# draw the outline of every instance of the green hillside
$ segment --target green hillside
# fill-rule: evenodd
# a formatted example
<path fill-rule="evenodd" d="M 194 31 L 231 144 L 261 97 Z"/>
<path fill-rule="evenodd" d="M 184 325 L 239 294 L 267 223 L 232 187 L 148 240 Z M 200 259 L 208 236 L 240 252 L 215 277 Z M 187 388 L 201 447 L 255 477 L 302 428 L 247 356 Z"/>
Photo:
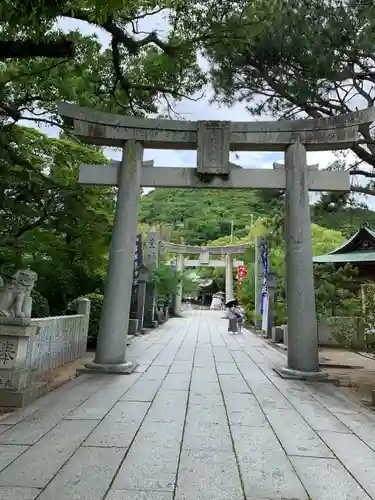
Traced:
<path fill-rule="evenodd" d="M 246 190 L 188 189 L 156 189 L 141 197 L 140 222 L 150 225 L 157 224 L 171 227 L 171 241 L 180 242 L 182 237 L 186 243 L 194 245 L 204 244 L 230 234 L 232 221 L 234 222 L 234 237 L 241 238 L 248 235 L 251 224 L 260 218 L 269 218 L 282 213 L 283 201 L 279 194 L 271 192 L 266 193 Z M 359 206 L 350 207 L 344 204 L 327 203 L 327 199 L 323 197 L 321 201 L 311 207 L 311 214 L 312 222 L 324 227 L 337 230 L 347 237 L 354 233 L 362 223 L 367 222 L 375 228 L 375 212 Z"/>

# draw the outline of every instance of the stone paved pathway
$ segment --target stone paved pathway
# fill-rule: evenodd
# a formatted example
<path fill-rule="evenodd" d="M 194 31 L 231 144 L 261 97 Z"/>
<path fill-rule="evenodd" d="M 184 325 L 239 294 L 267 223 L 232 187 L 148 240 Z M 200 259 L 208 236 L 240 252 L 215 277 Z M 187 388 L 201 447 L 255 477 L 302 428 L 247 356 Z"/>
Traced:
<path fill-rule="evenodd" d="M 375 499 L 375 415 L 349 400 L 328 384 L 311 384 L 280 379 L 271 368 L 284 364 L 284 356 L 248 332 L 233 337 L 226 332 L 226 321 L 220 319 L 221 313 L 203 311 L 193 312 L 187 311 L 184 318 L 171 320 L 159 330 L 135 340 L 129 354 L 140 362 L 138 371 L 129 376 L 99 376 L 83 375 L 17 413 L 0 422 L 0 500 L 183 500 L 306 500 L 356 500 Z"/>

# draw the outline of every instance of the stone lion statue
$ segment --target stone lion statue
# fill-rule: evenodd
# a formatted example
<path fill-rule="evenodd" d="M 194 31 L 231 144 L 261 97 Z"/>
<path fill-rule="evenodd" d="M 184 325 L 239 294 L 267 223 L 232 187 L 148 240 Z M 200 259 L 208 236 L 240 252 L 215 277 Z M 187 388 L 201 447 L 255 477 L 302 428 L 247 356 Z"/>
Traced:
<path fill-rule="evenodd" d="M 17 318 L 31 318 L 32 304 L 31 292 L 37 279 L 37 274 L 28 268 L 16 271 L 10 279 L 5 280 L 0 276 L 0 317 L 5 317 L 10 319 Z"/>

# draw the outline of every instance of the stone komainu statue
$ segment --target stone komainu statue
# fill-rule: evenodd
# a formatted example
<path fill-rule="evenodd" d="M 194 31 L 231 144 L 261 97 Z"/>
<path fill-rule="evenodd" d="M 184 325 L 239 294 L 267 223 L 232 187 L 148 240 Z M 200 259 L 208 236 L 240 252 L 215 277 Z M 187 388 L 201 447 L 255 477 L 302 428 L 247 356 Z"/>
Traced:
<path fill-rule="evenodd" d="M 5 317 L 10 319 L 19 318 L 31 318 L 32 304 L 31 292 L 37 279 L 37 274 L 29 269 L 22 269 L 24 270 L 19 270 L 9 278 L 7 280 L 0 277 L 0 317 Z"/>

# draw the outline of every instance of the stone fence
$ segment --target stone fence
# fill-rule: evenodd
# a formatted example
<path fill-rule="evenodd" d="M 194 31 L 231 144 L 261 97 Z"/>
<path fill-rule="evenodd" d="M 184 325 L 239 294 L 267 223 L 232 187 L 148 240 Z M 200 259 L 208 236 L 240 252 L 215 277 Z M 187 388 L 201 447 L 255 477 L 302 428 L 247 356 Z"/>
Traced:
<path fill-rule="evenodd" d="M 365 329 L 363 320 L 358 317 L 332 317 L 330 318 L 325 318 L 318 320 L 318 329 L 319 345 L 349 345 L 356 349 L 365 349 Z"/>
<path fill-rule="evenodd" d="M 332 317 L 328 318 L 319 319 L 317 323 L 318 329 L 318 342 L 319 346 L 349 346 L 357 350 L 362 350 L 366 348 L 365 335 L 365 327 L 362 319 L 358 317 Z M 288 344 L 288 329 L 287 325 L 283 325 L 280 327 L 274 327 L 272 330 L 272 341 L 279 343 L 283 343 L 286 347 Z"/>
<path fill-rule="evenodd" d="M 88 322 L 84 315 L 69 315 L 56 317 L 36 318 L 31 320 L 31 325 L 37 325 L 37 334 L 29 337 L 26 358 L 26 367 L 34 372 L 41 372 L 48 371 L 85 356 L 87 342 Z"/>
<path fill-rule="evenodd" d="M 3 319 L 0 324 L 0 406 L 22 406 L 30 402 L 48 391 L 47 384 L 38 380 L 37 374 L 48 371 L 85 356 L 90 314 L 90 300 L 82 299 L 78 304 L 78 314 L 74 315 L 42 318 L 28 318 L 10 321 Z"/>

